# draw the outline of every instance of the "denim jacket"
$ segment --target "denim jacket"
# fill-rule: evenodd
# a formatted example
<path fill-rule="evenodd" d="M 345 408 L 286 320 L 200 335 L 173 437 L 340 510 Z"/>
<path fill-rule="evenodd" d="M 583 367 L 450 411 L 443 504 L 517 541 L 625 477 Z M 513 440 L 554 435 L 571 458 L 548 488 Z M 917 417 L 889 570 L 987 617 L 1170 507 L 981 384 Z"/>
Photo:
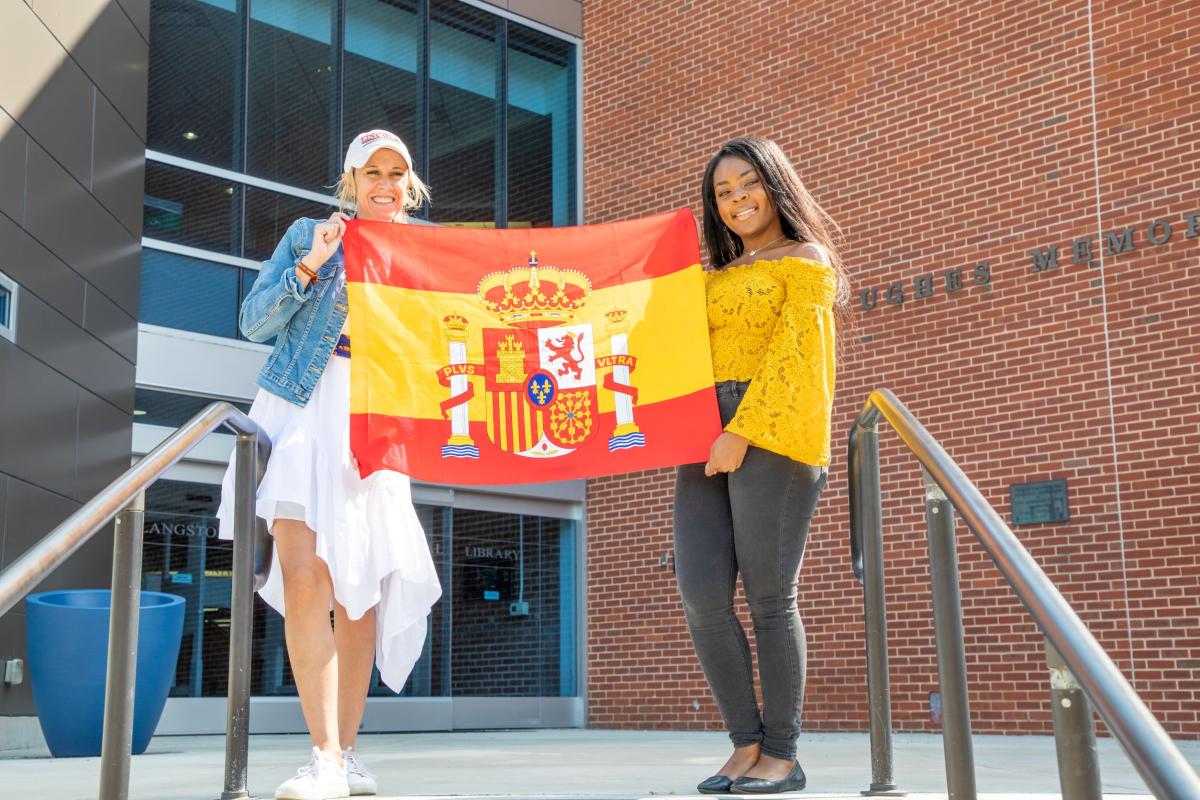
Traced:
<path fill-rule="evenodd" d="M 303 406 L 307 404 L 333 352 L 347 316 L 348 308 L 342 251 L 340 247 L 317 272 L 318 279 L 302 289 L 295 273 L 296 264 L 310 251 L 315 226 L 324 220 L 301 218 L 292 224 L 270 258 L 263 263 L 258 277 L 240 309 L 239 326 L 244 336 L 251 341 L 264 342 L 276 336 L 274 348 L 257 377 L 258 386 L 290 402 Z"/>

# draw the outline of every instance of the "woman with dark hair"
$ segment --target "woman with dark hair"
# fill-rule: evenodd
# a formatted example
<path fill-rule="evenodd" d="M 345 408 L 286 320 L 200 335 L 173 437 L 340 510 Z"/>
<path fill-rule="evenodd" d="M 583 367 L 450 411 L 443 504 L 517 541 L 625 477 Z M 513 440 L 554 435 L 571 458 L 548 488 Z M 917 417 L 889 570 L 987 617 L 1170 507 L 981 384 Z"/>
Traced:
<path fill-rule="evenodd" d="M 809 524 L 823 488 L 830 459 L 830 422 L 835 373 L 836 309 L 849 293 L 832 234 L 837 227 L 811 196 L 778 145 L 760 137 L 741 137 L 724 144 L 707 166 L 702 184 L 704 238 L 713 268 L 706 273 L 706 293 L 716 392 L 724 429 L 712 445 L 708 463 L 681 466 L 676 480 L 674 522 L 676 572 L 690 633 L 705 674 L 734 746 L 734 753 L 718 773 L 697 786 L 701 793 L 771 793 L 803 789 L 807 781 L 796 756 L 805 675 L 806 643 L 796 601 L 797 582 Z M 761 714 L 756 698 L 751 656 L 746 634 L 734 611 L 733 597 L 740 572 L 755 632 L 762 700 Z"/>

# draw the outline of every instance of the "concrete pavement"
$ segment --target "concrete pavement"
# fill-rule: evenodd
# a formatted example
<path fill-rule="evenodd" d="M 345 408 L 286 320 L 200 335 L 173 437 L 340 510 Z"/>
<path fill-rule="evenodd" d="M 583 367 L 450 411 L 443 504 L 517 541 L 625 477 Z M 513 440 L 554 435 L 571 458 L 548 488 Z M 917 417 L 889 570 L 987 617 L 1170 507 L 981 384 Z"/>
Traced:
<path fill-rule="evenodd" d="M 580 730 L 539 730 L 363 735 L 358 746 L 364 760 L 379 778 L 381 798 L 464 797 L 632 799 L 666 795 L 695 796 L 695 784 L 715 771 L 728 755 L 728 739 L 721 733 L 696 732 Z M 222 788 L 224 739 L 218 736 L 155 737 L 147 753 L 133 758 L 130 800 L 216 800 Z M 1037 736 L 975 736 L 977 787 L 990 800 L 1057 797 L 1059 790 L 1053 738 Z M 0 752 L 0 796 L 8 800 L 93 800 L 96 796 L 99 766 L 97 758 L 51 759 L 44 750 Z M 809 789 L 798 796 L 815 800 L 858 797 L 870 780 L 868 737 L 864 734 L 802 734 L 799 755 L 808 775 Z M 946 797 L 941 738 L 937 735 L 897 734 L 894 743 L 896 780 L 913 800 Z M 250 738 L 249 788 L 257 797 L 272 797 L 275 786 L 308 759 L 306 736 L 260 735 Z M 1146 788 L 1113 739 L 1098 741 L 1106 795 L 1132 800 L 1131 795 L 1148 796 Z M 1181 742 L 1181 748 L 1193 766 L 1200 767 L 1200 742 Z"/>

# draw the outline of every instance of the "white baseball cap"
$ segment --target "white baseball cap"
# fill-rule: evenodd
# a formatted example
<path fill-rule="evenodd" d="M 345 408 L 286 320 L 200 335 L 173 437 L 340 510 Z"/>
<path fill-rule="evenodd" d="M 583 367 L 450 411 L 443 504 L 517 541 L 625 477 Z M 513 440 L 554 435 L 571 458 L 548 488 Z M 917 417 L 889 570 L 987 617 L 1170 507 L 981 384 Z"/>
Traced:
<path fill-rule="evenodd" d="M 412 160 L 409 152 L 403 141 L 396 135 L 381 128 L 357 134 L 350 143 L 344 163 L 344 171 L 348 172 L 352 169 L 363 167 L 376 151 L 382 149 L 390 149 L 402 156 L 411 170 Z"/>

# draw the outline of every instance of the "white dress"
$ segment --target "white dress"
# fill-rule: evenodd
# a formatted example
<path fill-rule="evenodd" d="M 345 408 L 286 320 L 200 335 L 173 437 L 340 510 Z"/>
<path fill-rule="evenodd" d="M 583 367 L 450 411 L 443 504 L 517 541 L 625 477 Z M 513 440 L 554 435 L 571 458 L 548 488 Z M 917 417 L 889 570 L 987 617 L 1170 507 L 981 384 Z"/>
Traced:
<path fill-rule="evenodd" d="M 257 514 L 271 525 L 276 518 L 301 519 L 316 533 L 316 553 L 329 567 L 335 598 L 355 620 L 373 607 L 377 607 L 376 664 L 386 685 L 399 693 L 423 649 L 430 609 L 441 595 L 441 588 L 421 525 L 412 504 L 408 477 L 395 471 L 379 471 L 361 481 L 349 448 L 350 360 L 333 354 L 307 405 L 300 407 L 260 388 L 249 413 L 271 439 L 273 449 L 257 494 Z M 222 483 L 222 502 L 218 512 L 220 538 L 232 539 L 234 465 L 232 460 Z M 259 595 L 281 614 L 285 614 L 283 584 L 278 558 L 275 552 L 268 579 Z"/>

